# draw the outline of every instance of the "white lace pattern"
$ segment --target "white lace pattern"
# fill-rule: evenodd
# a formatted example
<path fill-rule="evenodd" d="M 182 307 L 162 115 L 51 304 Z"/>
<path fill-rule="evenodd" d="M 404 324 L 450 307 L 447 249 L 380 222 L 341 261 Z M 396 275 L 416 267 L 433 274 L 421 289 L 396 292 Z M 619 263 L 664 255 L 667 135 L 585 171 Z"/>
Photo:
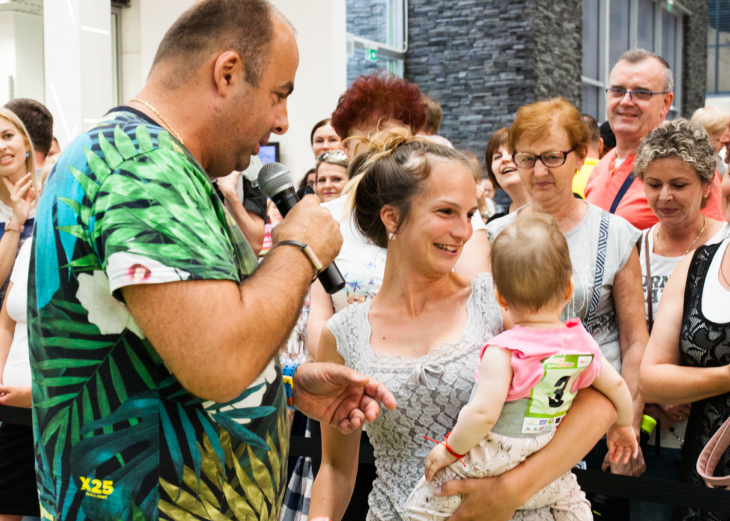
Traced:
<path fill-rule="evenodd" d="M 372 350 L 369 343 L 371 331 L 368 319 L 370 301 L 353 305 L 333 316 L 326 325 L 336 338 L 338 353 L 344 358 L 346 365 L 384 383 L 395 396 L 398 406 L 394 411 L 382 410 L 378 419 L 366 428 L 374 448 L 377 474 L 369 500 L 368 521 L 400 520 L 405 501 L 423 474 L 426 458 L 433 445 L 422 438 L 423 434 L 435 439 L 443 439 L 456 423 L 459 412 L 467 404 L 475 382 L 475 374 L 481 346 L 503 330 L 502 317 L 494 295 L 491 274 L 483 273 L 472 279 L 472 293 L 467 302 L 468 320 L 462 339 L 454 343 L 445 343 L 419 358 L 404 358 L 400 356 L 379 355 Z"/>

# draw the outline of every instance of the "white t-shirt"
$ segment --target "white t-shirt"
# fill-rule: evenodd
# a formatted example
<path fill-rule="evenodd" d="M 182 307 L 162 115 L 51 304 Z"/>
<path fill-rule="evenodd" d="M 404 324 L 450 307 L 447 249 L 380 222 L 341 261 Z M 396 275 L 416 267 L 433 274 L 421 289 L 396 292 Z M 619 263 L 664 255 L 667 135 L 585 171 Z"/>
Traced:
<path fill-rule="evenodd" d="M 8 314 L 16 323 L 13 339 L 2 377 L 2 384 L 9 386 L 31 386 L 31 376 L 27 332 L 27 292 L 28 274 L 32 241 L 31 237 L 22 246 L 16 260 L 10 280 L 13 284 L 6 303 Z"/>
<path fill-rule="evenodd" d="M 348 211 L 348 201 L 349 197 L 346 195 L 320 205 L 332 213 L 334 219 L 340 223 L 340 229 L 343 239 L 342 247 L 335 261 L 346 282 L 345 288 L 332 296 L 333 306 L 336 313 L 356 302 L 363 302 L 370 299 L 376 295 L 382 284 L 387 250 L 371 243 L 357 230 L 352 213 Z M 472 225 L 474 232 L 484 230 L 487 226 L 476 212 L 472 219 Z"/>
<path fill-rule="evenodd" d="M 720 278 L 719 269 L 728 246 L 730 239 L 725 239 L 714 256 L 708 271 L 703 289 L 702 300 L 702 312 L 707 320 L 722 324 L 730 322 L 730 292 L 723 288 L 720 282 Z"/>
<path fill-rule="evenodd" d="M 599 345 L 603 354 L 615 369 L 620 373 L 622 361 L 619 340 L 619 325 L 613 297 L 613 287 L 615 275 L 623 269 L 642 233 L 618 215 L 610 215 L 606 249 L 598 303 L 594 319 L 594 326 L 591 333 Z M 570 251 L 570 256 L 573 268 L 574 294 L 571 300 L 566 306 L 561 316 L 563 322 L 573 318 L 580 318 L 585 324 L 589 314 L 597 272 L 601 269 L 597 260 L 599 235 L 603 210 L 592 204 L 584 202 L 588 207 L 586 214 L 578 225 L 572 230 L 564 234 Z M 487 225 L 487 232 L 491 243 L 500 232 L 514 221 L 521 209 L 492 221 Z"/>
<path fill-rule="evenodd" d="M 653 251 L 653 241 L 656 233 L 656 229 L 661 223 L 657 223 L 650 229 L 644 230 L 641 242 L 640 263 L 641 265 L 645 312 L 648 322 L 648 306 L 646 302 L 647 283 L 646 262 L 646 253 L 647 249 L 644 247 L 647 234 L 649 239 L 648 250 L 650 253 L 650 265 L 652 280 L 652 297 L 653 315 L 655 319 L 658 309 L 660 300 L 667 282 L 669 278 L 677 266 L 684 256 L 670 257 L 661 256 Z M 726 222 L 719 231 L 704 244 L 710 245 L 722 242 L 730 228 Z"/>

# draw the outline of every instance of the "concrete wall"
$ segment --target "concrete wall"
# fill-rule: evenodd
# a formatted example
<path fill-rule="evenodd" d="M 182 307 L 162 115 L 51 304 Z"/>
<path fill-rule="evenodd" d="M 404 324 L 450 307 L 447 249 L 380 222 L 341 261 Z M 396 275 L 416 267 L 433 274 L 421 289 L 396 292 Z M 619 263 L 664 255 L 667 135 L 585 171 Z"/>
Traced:
<path fill-rule="evenodd" d="M 54 132 L 62 147 L 66 146 L 73 138 L 93 126 L 112 106 L 111 17 L 111 0 L 71 0 L 63 1 L 45 1 L 44 10 L 44 29 L 46 105 L 54 116 Z"/>
<path fill-rule="evenodd" d="M 21 97 L 34 99 L 44 102 L 44 50 L 43 17 L 39 15 L 21 12 L 7 11 L 0 11 L 0 107 L 8 102 L 12 94 L 13 98 Z"/>
<path fill-rule="evenodd" d="M 281 160 L 289 167 L 297 180 L 315 164 L 309 139 L 312 126 L 318 121 L 330 115 L 336 106 L 337 100 L 346 87 L 346 30 L 345 3 L 340 0 L 272 0 L 273 4 L 288 18 L 297 31 L 300 59 L 295 85 L 295 90 L 288 102 L 290 129 L 284 136 L 272 136 L 271 140 L 280 142 Z M 132 0 L 132 7 L 124 10 L 123 46 L 125 98 L 130 99 L 142 86 L 150 70 L 157 48 L 165 33 L 176 19 L 193 4 L 195 0 Z M 139 12 L 138 18 L 135 9 Z"/>

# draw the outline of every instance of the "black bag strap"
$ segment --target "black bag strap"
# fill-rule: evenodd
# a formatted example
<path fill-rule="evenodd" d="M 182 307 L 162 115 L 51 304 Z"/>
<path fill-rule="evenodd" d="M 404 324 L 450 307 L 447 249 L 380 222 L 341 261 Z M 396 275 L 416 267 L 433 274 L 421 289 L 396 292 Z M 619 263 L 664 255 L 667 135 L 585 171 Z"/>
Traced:
<path fill-rule="evenodd" d="M 632 170 L 620 188 L 613 202 L 609 211 L 612 215 L 615 213 L 619 205 L 626 193 L 633 183 L 636 178 L 635 177 Z"/>
<path fill-rule="evenodd" d="M 602 281 L 604 273 L 606 256 L 609 227 L 610 214 L 604 210 L 602 212 L 599 230 L 594 283 L 591 301 L 588 314 L 586 315 L 585 326 L 587 331 L 592 334 L 593 324 L 599 303 L 602 287 Z"/>

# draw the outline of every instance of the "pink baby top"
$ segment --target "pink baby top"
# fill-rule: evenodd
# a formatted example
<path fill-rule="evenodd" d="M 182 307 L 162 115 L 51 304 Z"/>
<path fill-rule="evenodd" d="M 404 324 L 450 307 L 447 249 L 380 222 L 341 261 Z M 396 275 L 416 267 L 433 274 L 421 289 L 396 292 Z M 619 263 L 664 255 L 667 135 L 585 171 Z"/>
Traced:
<path fill-rule="evenodd" d="M 511 350 L 513 375 L 506 401 L 512 401 L 531 397 L 532 389 L 545 380 L 547 371 L 556 372 L 558 377 L 555 383 L 559 386 L 561 381 L 568 382 L 573 381 L 570 391 L 573 395 L 581 388 L 589 387 L 600 373 L 602 365 L 601 351 L 597 343 L 580 322 L 578 318 L 565 321 L 565 328 L 538 330 L 517 326 L 494 337 L 481 349 L 480 360 L 488 346 L 494 346 Z M 476 376 L 478 381 L 480 371 L 477 367 Z"/>

